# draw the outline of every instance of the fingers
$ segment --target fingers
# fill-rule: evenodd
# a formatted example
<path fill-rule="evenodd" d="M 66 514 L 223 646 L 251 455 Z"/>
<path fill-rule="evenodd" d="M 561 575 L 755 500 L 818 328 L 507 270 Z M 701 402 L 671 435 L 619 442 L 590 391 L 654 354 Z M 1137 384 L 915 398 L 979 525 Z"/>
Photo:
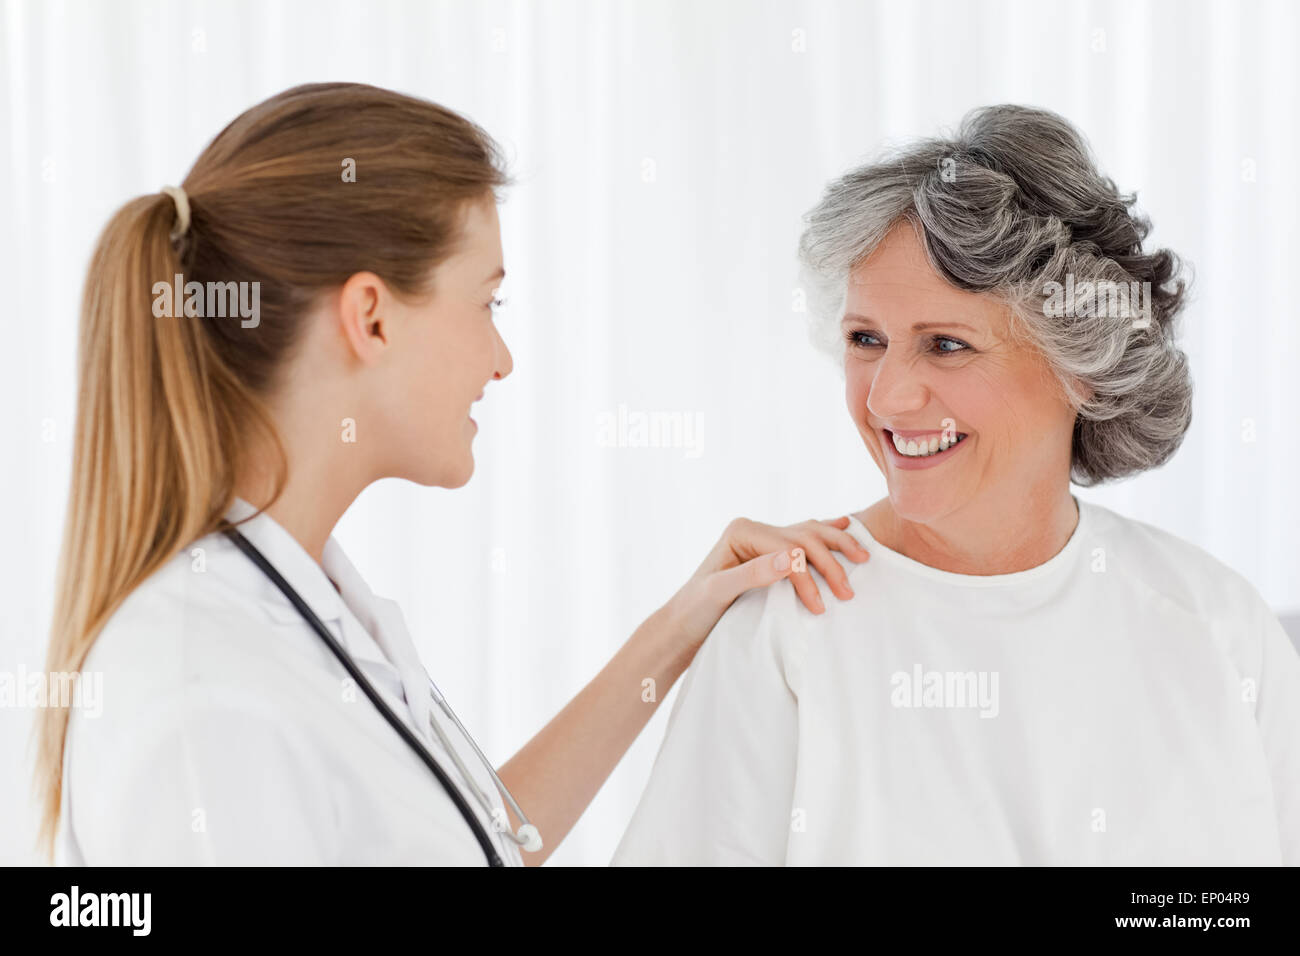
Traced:
<path fill-rule="evenodd" d="M 792 556 L 790 551 L 780 550 L 759 556 L 732 568 L 714 573 L 710 578 L 710 586 L 713 591 L 713 598 L 725 607 L 739 595 L 750 589 L 767 586 L 791 575 Z"/>
<path fill-rule="evenodd" d="M 800 547 L 765 554 L 730 569 L 715 573 L 711 579 L 714 599 L 726 605 L 746 590 L 767 586 L 788 576 L 799 599 L 814 614 L 825 613 L 824 603 L 809 571 L 796 572 L 792 570 L 800 557 L 804 558 L 805 569 L 809 564 L 821 572 L 836 595 L 846 601 L 854 596 L 843 569 L 825 546 L 811 538 L 807 543 L 808 548 Z"/>
<path fill-rule="evenodd" d="M 825 606 L 811 572 L 814 567 L 827 582 L 833 594 L 841 600 L 850 600 L 855 595 L 848 583 L 848 575 L 831 550 L 837 550 L 856 562 L 866 561 L 870 555 L 847 529 L 850 523 L 848 515 L 826 521 L 811 520 L 780 528 L 740 518 L 730 523 L 721 541 L 697 573 L 726 574 L 744 569 L 742 575 L 732 578 L 723 589 L 732 592 L 731 597 L 749 588 L 768 584 L 788 575 L 801 602 L 814 614 L 824 613 Z M 764 558 L 774 557 L 776 547 L 784 547 L 793 557 L 796 568 L 760 567 Z"/>
<path fill-rule="evenodd" d="M 869 552 L 859 543 L 855 537 L 846 530 L 850 519 L 846 516 L 828 521 L 816 521 L 808 522 L 827 544 L 854 560 L 860 562 L 869 559 Z"/>
<path fill-rule="evenodd" d="M 793 571 L 789 575 L 797 597 L 814 614 L 824 613 L 825 607 L 818 590 L 809 572 L 805 570 L 801 572 Z M 799 554 L 805 554 L 804 548 L 796 549 Z"/>
<path fill-rule="evenodd" d="M 807 557 L 807 563 L 819 571 L 835 595 L 842 600 L 850 600 L 854 595 L 844 569 L 831 553 L 832 547 L 858 562 L 869 559 L 869 554 L 846 529 L 850 521 L 845 516 L 831 521 L 808 521 L 796 527 L 804 533 L 796 533 L 795 537 Z M 810 572 L 796 572 L 789 575 L 796 594 L 809 610 L 816 614 L 824 613 L 825 607 Z"/>
<path fill-rule="evenodd" d="M 831 553 L 830 549 L 820 541 L 813 539 L 806 542 L 803 546 L 807 556 L 807 563 L 818 570 L 829 586 L 833 594 L 842 600 L 852 599 L 854 593 L 848 583 L 847 573 Z M 809 572 L 791 574 L 791 579 L 795 584 L 796 592 L 803 596 L 798 579 L 805 579 L 813 595 L 817 595 L 817 589 Z M 810 604 L 810 609 L 817 613 L 824 609 L 813 608 Z"/>

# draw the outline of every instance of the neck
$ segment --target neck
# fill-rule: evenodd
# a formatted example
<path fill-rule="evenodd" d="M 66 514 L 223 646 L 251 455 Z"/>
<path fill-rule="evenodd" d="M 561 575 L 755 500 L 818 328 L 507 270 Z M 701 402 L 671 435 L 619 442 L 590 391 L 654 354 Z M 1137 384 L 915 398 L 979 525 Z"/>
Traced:
<path fill-rule="evenodd" d="M 322 562 L 324 548 L 340 518 L 371 479 L 360 471 L 362 461 L 354 446 L 341 442 L 333 431 L 314 441 L 301 438 L 320 432 L 321 413 L 309 412 L 297 422 L 277 415 L 277 428 L 284 444 L 288 467 L 286 483 L 280 495 L 272 502 L 271 497 L 273 473 L 270 456 L 262 456 L 236 485 L 236 494 L 258 508 L 263 510 L 291 535 L 318 564 Z"/>
<path fill-rule="evenodd" d="M 981 499 L 930 523 L 913 521 L 898 515 L 887 497 L 860 514 L 859 518 L 879 543 L 929 567 L 953 573 L 976 575 L 1008 574 L 1028 570 L 1047 562 L 1064 548 L 1077 526 L 1078 512 L 1067 483 L 1012 496 L 993 503 Z"/>
<path fill-rule="evenodd" d="M 281 495 L 265 512 L 290 534 L 318 564 L 322 564 L 324 548 L 338 521 L 355 498 L 355 494 L 330 497 L 327 491 L 321 492 L 296 486 L 292 477 Z"/>

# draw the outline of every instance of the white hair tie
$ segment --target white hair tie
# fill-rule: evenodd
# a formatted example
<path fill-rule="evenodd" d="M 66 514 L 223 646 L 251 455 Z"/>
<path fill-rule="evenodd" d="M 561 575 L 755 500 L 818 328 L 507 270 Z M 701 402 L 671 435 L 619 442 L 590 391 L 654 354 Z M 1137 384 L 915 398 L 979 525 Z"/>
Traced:
<path fill-rule="evenodd" d="M 161 192 L 168 195 L 173 199 L 177 213 L 177 224 L 170 237 L 174 240 L 185 235 L 189 228 L 191 215 L 188 197 L 182 187 L 168 185 L 161 188 Z"/>

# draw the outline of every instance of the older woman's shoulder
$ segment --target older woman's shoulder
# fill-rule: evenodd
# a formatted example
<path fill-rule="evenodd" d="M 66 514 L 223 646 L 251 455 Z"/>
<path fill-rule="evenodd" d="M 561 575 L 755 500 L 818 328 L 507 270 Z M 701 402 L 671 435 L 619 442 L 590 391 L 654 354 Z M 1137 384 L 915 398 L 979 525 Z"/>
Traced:
<path fill-rule="evenodd" d="M 1158 526 L 1123 515 L 1100 505 L 1087 503 L 1089 521 L 1083 545 L 1093 571 L 1119 575 L 1124 580 L 1152 590 L 1191 613 L 1214 619 L 1239 619 L 1243 614 L 1256 615 L 1261 609 L 1268 611 L 1267 604 L 1253 584 L 1240 573 L 1198 545 Z"/>

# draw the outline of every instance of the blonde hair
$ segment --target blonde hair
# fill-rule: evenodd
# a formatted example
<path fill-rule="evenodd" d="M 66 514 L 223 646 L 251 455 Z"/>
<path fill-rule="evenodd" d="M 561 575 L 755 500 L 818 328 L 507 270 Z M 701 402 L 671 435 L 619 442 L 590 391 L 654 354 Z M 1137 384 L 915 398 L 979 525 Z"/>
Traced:
<path fill-rule="evenodd" d="M 71 481 L 47 661 L 49 673 L 79 672 L 101 629 L 129 594 L 187 544 L 218 529 L 234 498 L 236 481 L 251 466 L 250 447 L 271 448 L 277 456 L 271 500 L 282 492 L 289 468 L 265 399 L 276 383 L 276 374 L 299 336 L 302 316 L 317 297 L 359 271 L 374 271 L 399 295 L 428 294 L 435 266 L 455 248 L 463 206 L 508 183 L 497 145 L 476 124 L 434 103 L 365 85 L 336 83 L 301 85 L 266 100 L 236 118 L 205 149 L 181 185 L 190 203 L 190 227 L 172 238 L 179 207 L 164 193 L 131 199 L 113 216 L 96 244 L 84 289 L 78 347 L 78 394 Z M 152 288 L 179 275 L 184 283 L 258 282 L 261 313 L 254 329 L 224 318 L 155 318 Z M 35 785 L 42 814 L 37 843 L 51 859 L 61 810 L 68 706 L 49 706 L 38 719 Z M 353 182 L 342 175 L 351 163 Z"/>

